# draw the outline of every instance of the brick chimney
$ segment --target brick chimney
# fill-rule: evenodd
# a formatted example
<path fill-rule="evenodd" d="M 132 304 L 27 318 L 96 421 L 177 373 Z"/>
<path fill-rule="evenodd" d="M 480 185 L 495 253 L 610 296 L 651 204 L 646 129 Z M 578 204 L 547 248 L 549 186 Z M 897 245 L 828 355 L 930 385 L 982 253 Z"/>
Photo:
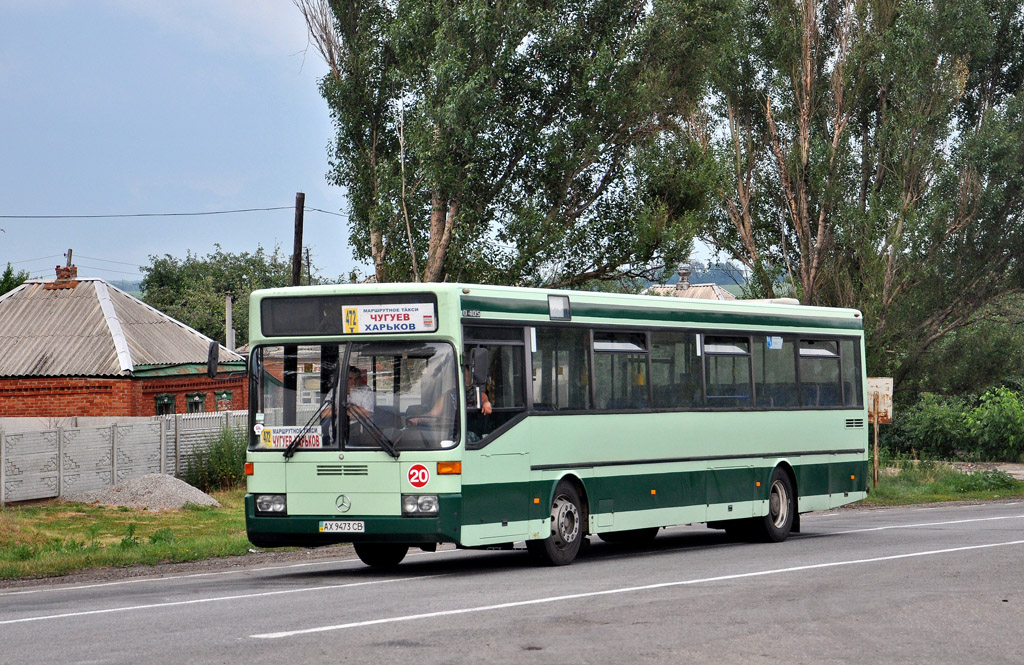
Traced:
<path fill-rule="evenodd" d="M 683 291 L 688 290 L 690 286 L 689 278 L 692 272 L 692 266 L 689 264 L 683 264 L 678 268 L 678 272 L 680 279 L 676 286 L 676 290 Z"/>
<path fill-rule="evenodd" d="M 44 284 L 44 289 L 48 290 L 61 289 L 73 289 L 78 285 L 77 276 L 77 267 L 71 263 L 72 259 L 72 250 L 69 249 L 67 255 L 67 263 L 64 267 L 59 265 L 55 267 L 56 273 L 56 277 L 55 281 Z"/>

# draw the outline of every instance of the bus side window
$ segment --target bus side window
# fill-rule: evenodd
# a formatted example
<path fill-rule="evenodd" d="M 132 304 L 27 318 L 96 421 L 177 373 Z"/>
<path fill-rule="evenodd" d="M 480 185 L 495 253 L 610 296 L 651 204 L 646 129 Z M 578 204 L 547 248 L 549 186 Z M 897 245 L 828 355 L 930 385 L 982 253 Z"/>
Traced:
<path fill-rule="evenodd" d="M 590 369 L 589 364 L 590 352 L 589 331 L 575 328 L 538 327 L 536 329 L 536 341 L 537 347 L 532 356 L 533 406 L 537 411 L 566 410 L 585 410 L 591 408 L 589 384 Z"/>
<path fill-rule="evenodd" d="M 801 398 L 803 406 L 841 406 L 841 399 L 839 341 L 828 340 L 800 339 L 800 368 Z"/>
<path fill-rule="evenodd" d="M 751 362 L 750 345 L 748 337 L 706 335 L 704 341 L 704 352 L 706 365 L 707 397 L 707 406 L 724 408 L 751 406 Z"/>
<path fill-rule="evenodd" d="M 754 380 L 756 392 L 756 406 L 772 408 L 795 407 L 799 405 L 796 378 L 796 339 L 790 336 L 772 335 L 754 335 L 753 356 Z"/>
<path fill-rule="evenodd" d="M 654 408 L 695 408 L 702 405 L 702 397 L 700 358 L 697 353 L 697 339 L 695 333 L 682 331 L 656 331 L 651 333 L 651 378 Z"/>

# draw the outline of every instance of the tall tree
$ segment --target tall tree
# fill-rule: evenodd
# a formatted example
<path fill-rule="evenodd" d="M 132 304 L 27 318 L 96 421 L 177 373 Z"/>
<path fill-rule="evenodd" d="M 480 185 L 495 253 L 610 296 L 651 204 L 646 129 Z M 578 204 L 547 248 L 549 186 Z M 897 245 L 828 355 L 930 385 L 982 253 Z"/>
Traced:
<path fill-rule="evenodd" d="M 258 289 L 290 286 L 292 270 L 290 258 L 276 247 L 268 254 L 261 245 L 255 251 L 236 254 L 223 252 L 218 244 L 215 251 L 204 258 L 189 252 L 183 260 L 166 254 L 162 257 L 150 256 L 151 265 L 141 268 L 145 275 L 140 285 L 144 302 L 216 340 L 225 341 L 225 296 L 230 293 L 235 304 L 233 308 L 233 323 L 241 345 L 248 337 L 248 299 L 251 292 Z M 306 273 L 312 275 L 314 282 L 320 281 L 313 266 Z"/>
<path fill-rule="evenodd" d="M 337 129 L 329 179 L 347 190 L 351 203 L 352 242 L 358 257 L 372 260 L 378 281 L 468 279 L 528 284 L 577 285 L 593 280 L 646 276 L 687 256 L 691 245 L 691 214 L 701 203 L 705 189 L 690 167 L 695 153 L 671 139 L 679 130 L 677 119 L 691 111 L 704 92 L 706 69 L 724 26 L 723 0 L 509 0 L 345 0 L 294 0 L 306 18 L 314 44 L 331 68 L 321 85 Z"/>
<path fill-rule="evenodd" d="M 709 135 L 704 154 L 717 165 L 719 199 L 744 215 L 705 214 L 705 236 L 724 251 L 764 274 L 761 291 L 775 291 L 777 275 L 786 274 L 803 302 L 858 307 L 864 309 L 871 371 L 906 379 L 937 340 L 970 322 L 981 307 L 1024 287 L 1024 229 L 1020 218 L 1024 203 L 1024 161 L 1021 87 L 1024 64 L 1022 1 L 964 0 L 840 0 L 814 1 L 748 0 L 733 22 L 737 72 L 717 66 L 710 121 L 691 123 L 691 134 Z"/>

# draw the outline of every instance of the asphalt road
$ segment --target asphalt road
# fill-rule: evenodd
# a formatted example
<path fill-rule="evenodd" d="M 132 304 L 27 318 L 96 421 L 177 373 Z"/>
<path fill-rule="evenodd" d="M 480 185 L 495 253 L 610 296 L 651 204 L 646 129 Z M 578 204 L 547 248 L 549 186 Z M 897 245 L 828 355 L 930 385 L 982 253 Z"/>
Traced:
<path fill-rule="evenodd" d="M 248 663 L 623 663 L 1024 663 L 1024 502 L 887 509 L 862 509 L 803 515 L 803 532 L 780 544 L 738 543 L 702 526 L 664 529 L 653 544 L 638 550 L 597 541 L 571 567 L 532 567 L 525 552 L 445 551 L 413 554 L 393 573 L 378 573 L 354 559 L 78 585 L 61 584 L 0 591 L 0 663 Z"/>

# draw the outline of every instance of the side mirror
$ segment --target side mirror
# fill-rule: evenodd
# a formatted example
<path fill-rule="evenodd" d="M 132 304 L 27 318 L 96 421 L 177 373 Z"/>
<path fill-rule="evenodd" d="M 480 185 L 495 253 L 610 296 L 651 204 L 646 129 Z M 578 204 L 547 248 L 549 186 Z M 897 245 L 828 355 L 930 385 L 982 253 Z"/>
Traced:
<path fill-rule="evenodd" d="M 489 362 L 489 351 L 485 348 L 477 347 L 470 350 L 470 365 L 472 385 L 476 386 L 485 385 L 487 378 L 487 374 Z"/>
<path fill-rule="evenodd" d="M 207 376 L 210 378 L 216 378 L 217 374 L 219 357 L 219 343 L 215 341 L 211 341 L 209 345 L 207 364 Z"/>

